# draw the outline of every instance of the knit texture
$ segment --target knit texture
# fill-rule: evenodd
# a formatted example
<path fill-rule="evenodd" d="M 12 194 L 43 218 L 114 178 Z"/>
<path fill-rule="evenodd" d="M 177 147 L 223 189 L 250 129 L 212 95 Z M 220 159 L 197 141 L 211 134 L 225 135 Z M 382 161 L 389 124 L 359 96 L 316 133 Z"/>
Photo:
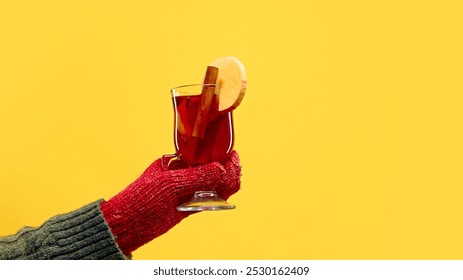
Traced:
<path fill-rule="evenodd" d="M 23 228 L 15 235 L 0 238 L 0 259 L 47 260 L 68 259 L 68 260 L 87 259 L 127 259 L 119 249 L 101 213 L 99 206 L 102 201 L 99 200 L 69 213 L 58 215 L 48 220 L 41 226 L 36 228 L 28 227 Z"/>
<path fill-rule="evenodd" d="M 101 210 L 119 246 L 124 254 L 128 255 L 136 249 L 168 231 L 182 220 L 195 212 L 177 212 L 177 206 L 190 200 L 195 192 L 201 190 L 211 190 L 215 189 L 222 198 L 226 199 L 239 190 L 240 186 L 241 167 L 238 155 L 234 150 L 228 161 L 223 165 L 216 162 L 195 167 L 167 170 L 163 168 L 162 159 L 157 160 L 149 166 L 141 176 L 121 192 L 106 202 L 101 203 Z"/>

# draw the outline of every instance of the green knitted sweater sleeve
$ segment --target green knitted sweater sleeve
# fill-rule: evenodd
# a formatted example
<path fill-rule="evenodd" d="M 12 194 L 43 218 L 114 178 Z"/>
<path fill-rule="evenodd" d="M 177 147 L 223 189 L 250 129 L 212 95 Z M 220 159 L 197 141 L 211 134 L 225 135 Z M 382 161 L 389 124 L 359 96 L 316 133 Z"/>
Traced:
<path fill-rule="evenodd" d="M 28 227 L 22 228 L 19 232 L 14 235 L 4 237 L 0 237 L 0 259 L 20 259 L 39 260 L 66 259 L 70 260 L 85 259 L 117 259 L 121 260 L 131 258 L 122 253 L 118 247 L 108 225 L 104 219 L 99 206 L 102 200 L 99 200 L 68 213 L 55 216 L 48 220 L 42 225 L 36 228 Z"/>

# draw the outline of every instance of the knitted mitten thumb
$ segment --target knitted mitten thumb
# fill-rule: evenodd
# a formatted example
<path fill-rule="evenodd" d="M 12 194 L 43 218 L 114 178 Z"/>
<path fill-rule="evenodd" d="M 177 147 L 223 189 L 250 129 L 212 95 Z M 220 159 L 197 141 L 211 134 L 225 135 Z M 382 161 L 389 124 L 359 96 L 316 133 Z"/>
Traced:
<path fill-rule="evenodd" d="M 125 189 L 109 200 L 104 202 L 99 206 L 114 236 L 119 247 L 124 254 L 128 255 L 136 249 L 168 231 L 186 217 L 195 212 L 177 212 L 177 206 L 190 200 L 196 191 L 217 189 L 219 194 L 223 194 L 227 197 L 239 190 L 241 171 L 237 152 L 233 152 L 228 162 L 223 165 L 216 162 L 195 167 L 172 170 L 165 170 L 162 163 L 162 159 L 158 159 L 148 167 L 142 175 Z"/>

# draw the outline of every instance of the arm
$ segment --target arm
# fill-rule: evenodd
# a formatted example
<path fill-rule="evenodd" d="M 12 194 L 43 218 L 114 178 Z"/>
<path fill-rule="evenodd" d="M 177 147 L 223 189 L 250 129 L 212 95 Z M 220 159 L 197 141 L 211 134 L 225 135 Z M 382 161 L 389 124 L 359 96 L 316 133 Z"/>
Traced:
<path fill-rule="evenodd" d="M 55 216 L 37 228 L 26 227 L 14 235 L 0 238 L 0 259 L 129 259 L 133 251 L 169 230 L 184 219 L 195 212 L 178 212 L 176 207 L 190 199 L 197 190 L 210 190 L 215 189 L 222 198 L 226 199 L 239 190 L 240 186 L 241 167 L 237 152 L 232 152 L 229 160 L 223 165 L 215 162 L 196 167 L 171 170 L 164 170 L 162 166 L 162 158 L 157 160 L 149 166 L 141 176 L 118 194 L 107 201 L 97 201 L 69 213 Z"/>

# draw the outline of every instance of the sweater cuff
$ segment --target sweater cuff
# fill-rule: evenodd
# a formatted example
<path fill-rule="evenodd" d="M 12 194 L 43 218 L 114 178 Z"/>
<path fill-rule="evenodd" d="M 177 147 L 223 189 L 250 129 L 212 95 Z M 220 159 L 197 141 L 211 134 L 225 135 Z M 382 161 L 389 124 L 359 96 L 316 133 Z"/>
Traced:
<path fill-rule="evenodd" d="M 131 258 L 124 255 L 118 247 L 116 242 L 103 216 L 99 206 L 103 200 L 98 200 L 72 212 L 54 217 L 47 222 L 49 226 L 48 230 L 49 232 L 48 240 L 56 240 L 49 243 L 56 245 L 50 247 L 49 252 L 51 259 L 126 259 Z"/>
<path fill-rule="evenodd" d="M 71 212 L 54 216 L 38 228 L 25 228 L 10 238 L 16 240 L 4 240 L 8 243 L 14 241 L 16 250 L 12 250 L 11 254 L 18 252 L 17 256 L 10 255 L 10 259 L 66 259 L 70 260 L 85 259 L 129 259 L 131 256 L 125 256 L 118 247 L 116 242 L 103 216 L 99 206 L 102 200 L 98 200 Z M 25 249 L 17 251 L 18 247 Z"/>

